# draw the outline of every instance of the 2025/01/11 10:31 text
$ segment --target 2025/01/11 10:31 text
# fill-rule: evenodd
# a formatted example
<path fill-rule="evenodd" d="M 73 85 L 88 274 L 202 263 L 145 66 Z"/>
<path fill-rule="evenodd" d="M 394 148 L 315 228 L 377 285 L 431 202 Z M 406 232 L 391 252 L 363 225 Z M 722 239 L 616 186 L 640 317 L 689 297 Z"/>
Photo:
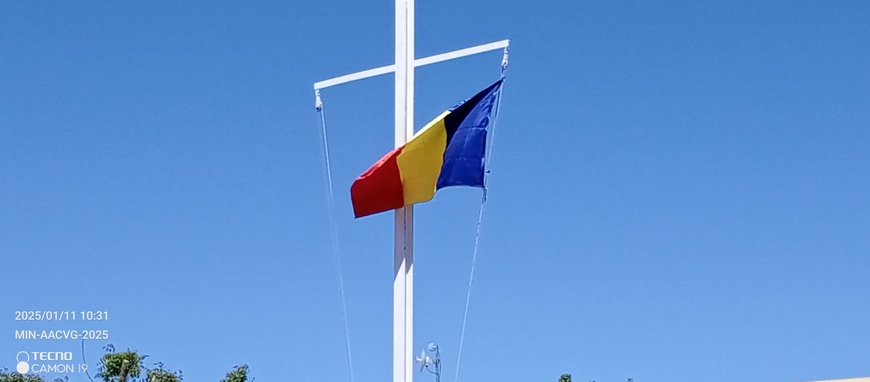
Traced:
<path fill-rule="evenodd" d="M 15 321 L 104 321 L 108 320 L 108 311 L 68 311 L 46 310 L 23 310 L 21 311 L 15 311 Z"/>

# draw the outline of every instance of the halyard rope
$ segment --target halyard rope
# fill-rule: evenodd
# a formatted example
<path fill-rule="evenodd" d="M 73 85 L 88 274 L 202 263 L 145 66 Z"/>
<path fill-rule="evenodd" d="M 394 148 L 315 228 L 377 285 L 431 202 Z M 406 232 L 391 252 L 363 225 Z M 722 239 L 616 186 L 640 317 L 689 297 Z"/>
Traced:
<path fill-rule="evenodd" d="M 323 156 L 326 179 L 328 213 L 331 230 L 331 238 L 333 255 L 336 262 L 340 289 L 346 349 L 349 378 L 350 382 L 354 382 L 354 376 L 347 309 L 345 289 L 339 243 L 334 200 L 333 181 L 332 177 L 325 116 L 319 90 L 316 90 L 316 109 L 319 115 L 319 120 L 320 126 L 319 133 L 322 140 Z"/>
<path fill-rule="evenodd" d="M 475 268 L 479 245 L 484 208 L 487 198 L 488 189 L 487 182 L 490 173 L 487 169 L 484 176 L 484 186 L 478 218 L 475 240 L 471 262 L 470 272 L 465 305 L 460 336 L 454 381 L 457 382 L 459 377 L 462 353 L 467 323 L 471 293 L 474 277 Z M 489 147 L 487 151 L 486 164 L 488 169 L 491 165 L 491 158 L 494 145 L 495 129 L 496 124 L 501 102 L 508 60 L 508 50 L 505 48 L 501 72 L 502 86 L 497 97 L 496 104 L 491 123 L 489 143 Z"/>

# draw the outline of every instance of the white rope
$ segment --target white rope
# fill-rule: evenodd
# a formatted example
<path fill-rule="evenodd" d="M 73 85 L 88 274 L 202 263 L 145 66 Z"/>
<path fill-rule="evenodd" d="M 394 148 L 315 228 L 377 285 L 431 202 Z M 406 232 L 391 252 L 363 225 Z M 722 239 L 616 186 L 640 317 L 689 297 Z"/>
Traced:
<path fill-rule="evenodd" d="M 479 211 L 475 240 L 471 262 L 471 266 L 465 305 L 459 343 L 454 382 L 458 382 L 460 370 L 462 354 L 469 310 L 471 294 L 473 283 L 477 256 L 478 252 L 484 208 L 488 193 L 487 182 L 490 173 L 488 169 L 484 176 L 484 185 L 483 194 Z M 490 131 L 489 146 L 485 163 L 488 168 L 491 164 L 491 158 L 494 144 L 495 128 L 501 103 L 502 93 L 504 89 L 505 72 L 507 67 L 507 48 L 505 48 L 505 52 L 502 64 L 502 86 L 497 97 L 495 109 Z"/>
<path fill-rule="evenodd" d="M 486 191 L 484 191 L 484 196 L 481 202 L 477 226 L 477 230 L 471 264 L 471 268 L 465 304 L 464 314 L 462 324 L 457 359 L 455 376 L 454 381 L 458 381 L 460 369 L 462 353 L 469 309 L 471 293 L 472 288 L 479 241 L 483 214 L 486 197 Z"/>
<path fill-rule="evenodd" d="M 322 139 L 323 155 L 326 178 L 326 187 L 328 191 L 327 200 L 328 211 L 331 229 L 331 239 L 334 258 L 336 262 L 340 289 L 346 349 L 349 377 L 350 382 L 354 382 L 354 376 L 347 309 L 345 289 L 338 237 L 338 233 L 334 201 L 333 181 L 332 177 L 324 110 L 318 90 L 316 93 L 316 109 L 320 116 L 319 120 L 320 126 L 319 132 Z"/>

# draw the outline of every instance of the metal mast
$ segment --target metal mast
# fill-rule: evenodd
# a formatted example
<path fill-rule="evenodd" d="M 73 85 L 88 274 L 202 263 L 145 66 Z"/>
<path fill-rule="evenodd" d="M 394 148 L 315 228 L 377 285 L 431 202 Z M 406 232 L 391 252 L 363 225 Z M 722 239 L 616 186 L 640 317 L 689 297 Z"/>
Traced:
<path fill-rule="evenodd" d="M 394 281 L 393 286 L 393 382 L 413 382 L 413 210 L 413 206 L 406 206 L 395 211 Z M 414 104 L 414 0 L 396 0 L 395 5 L 395 147 L 401 147 L 413 136 Z"/>
<path fill-rule="evenodd" d="M 503 40 L 431 56 L 415 60 L 414 11 L 414 0 L 395 0 L 395 64 L 349 74 L 314 83 L 318 111 L 322 106 L 320 90 L 329 87 L 361 79 L 394 72 L 395 76 L 395 147 L 399 147 L 407 143 L 414 135 L 414 68 L 498 49 L 507 49 L 510 40 Z M 395 211 L 394 279 L 393 288 L 393 382 L 413 382 L 413 283 L 414 279 L 413 254 L 413 206 L 406 206 Z"/>

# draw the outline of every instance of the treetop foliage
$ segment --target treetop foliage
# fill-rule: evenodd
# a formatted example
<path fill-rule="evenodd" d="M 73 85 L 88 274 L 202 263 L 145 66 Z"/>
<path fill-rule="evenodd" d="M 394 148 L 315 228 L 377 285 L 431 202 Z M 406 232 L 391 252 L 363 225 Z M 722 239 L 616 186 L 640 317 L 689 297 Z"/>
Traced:
<path fill-rule="evenodd" d="M 116 353 L 114 346 L 110 344 L 103 348 L 106 352 L 100 360 L 97 377 L 104 382 L 183 382 L 182 370 L 172 371 L 165 368 L 163 362 L 154 363 L 155 368 L 144 367 L 143 362 L 147 355 L 141 355 L 134 351 L 128 350 L 124 352 Z M 0 367 L 0 382 L 47 382 L 43 376 L 34 374 L 21 374 L 14 371 L 10 372 L 6 367 Z M 221 382 L 253 382 L 254 378 L 248 378 L 249 365 L 237 365 L 229 372 Z M 69 382 L 69 376 L 55 379 L 51 382 Z"/>
<path fill-rule="evenodd" d="M 239 366 L 235 366 L 233 370 L 226 374 L 226 377 L 219 382 L 248 382 L 248 365 L 241 365 Z M 253 378 L 251 378 L 251 382 L 253 382 Z"/>

